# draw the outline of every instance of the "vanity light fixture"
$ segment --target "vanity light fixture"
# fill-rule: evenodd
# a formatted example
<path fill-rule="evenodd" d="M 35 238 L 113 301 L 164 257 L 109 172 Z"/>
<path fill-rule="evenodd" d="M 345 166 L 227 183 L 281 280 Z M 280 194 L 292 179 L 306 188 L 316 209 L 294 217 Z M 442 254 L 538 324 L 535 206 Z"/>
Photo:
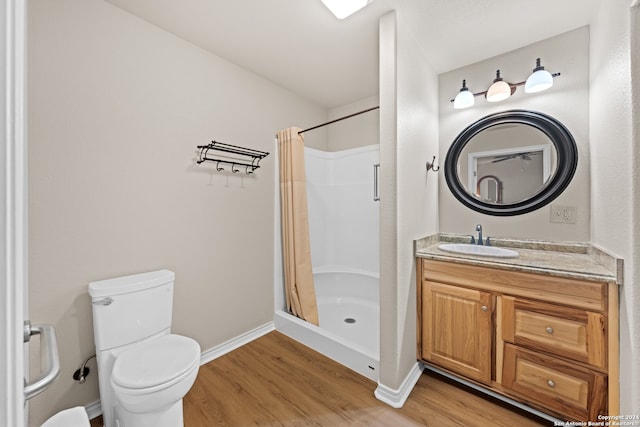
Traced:
<path fill-rule="evenodd" d="M 515 90 L 515 86 L 513 89 L 508 83 L 504 81 L 500 74 L 500 70 L 496 70 L 496 77 L 486 93 L 486 98 L 488 102 L 498 102 L 506 99 L 510 97 Z"/>
<path fill-rule="evenodd" d="M 540 58 L 537 58 L 536 65 L 531 75 L 524 81 L 516 83 L 507 83 L 501 76 L 500 70 L 496 70 L 496 76 L 491 86 L 486 91 L 474 93 L 470 91 L 466 85 L 466 80 L 464 80 L 461 89 L 454 99 L 451 100 L 455 109 L 461 109 L 470 107 L 474 105 L 474 97 L 484 95 L 488 102 L 498 102 L 507 99 L 514 94 L 518 86 L 525 86 L 525 93 L 534 93 L 543 91 L 553 86 L 553 78 L 560 76 L 560 73 L 551 73 L 545 70 L 541 63 Z"/>
<path fill-rule="evenodd" d="M 322 3 L 339 19 L 343 19 L 351 15 L 361 9 L 365 7 L 371 0 L 322 0 Z"/>
<path fill-rule="evenodd" d="M 533 70 L 532 74 L 527 78 L 525 85 L 525 93 L 534 93 L 543 91 L 553 86 L 553 75 L 549 72 L 545 70 L 543 66 L 541 66 L 541 61 L 538 57 L 536 61 L 536 66 Z"/>
<path fill-rule="evenodd" d="M 475 99 L 474 94 L 470 91 L 466 85 L 466 80 L 463 80 L 461 89 L 453 101 L 454 105 L 452 106 L 456 109 L 461 109 L 470 107 L 474 105 Z"/>

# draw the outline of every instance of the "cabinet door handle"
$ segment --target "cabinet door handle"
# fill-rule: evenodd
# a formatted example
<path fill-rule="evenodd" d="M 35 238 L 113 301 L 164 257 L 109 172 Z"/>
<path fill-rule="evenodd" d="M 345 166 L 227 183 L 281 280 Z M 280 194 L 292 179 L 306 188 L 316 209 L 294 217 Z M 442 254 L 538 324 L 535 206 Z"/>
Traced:
<path fill-rule="evenodd" d="M 555 382 L 551 380 L 548 380 L 547 383 L 548 386 L 552 388 L 556 387 L 555 386 Z"/>
<path fill-rule="evenodd" d="M 485 312 L 488 311 L 488 307 L 485 305 L 484 304 L 481 308 L 481 310 Z"/>
<path fill-rule="evenodd" d="M 553 334 L 554 330 L 552 327 L 548 326 L 546 328 L 546 332 L 550 334 Z"/>

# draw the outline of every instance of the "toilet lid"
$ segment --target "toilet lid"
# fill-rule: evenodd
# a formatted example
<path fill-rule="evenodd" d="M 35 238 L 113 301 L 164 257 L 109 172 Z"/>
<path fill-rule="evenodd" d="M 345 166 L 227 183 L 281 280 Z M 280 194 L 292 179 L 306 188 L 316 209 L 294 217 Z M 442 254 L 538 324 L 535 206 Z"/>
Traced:
<path fill-rule="evenodd" d="M 137 389 L 153 387 L 170 381 L 180 376 L 191 369 L 195 365 L 199 364 L 200 356 L 200 347 L 196 341 L 187 337 L 169 334 L 140 345 L 124 352 L 116 358 L 112 373 L 112 379 L 115 384 L 126 388 Z"/>
<path fill-rule="evenodd" d="M 85 407 L 79 406 L 73 408 L 67 409 L 60 412 L 48 419 L 41 427 L 90 427 L 89 419 Z"/>

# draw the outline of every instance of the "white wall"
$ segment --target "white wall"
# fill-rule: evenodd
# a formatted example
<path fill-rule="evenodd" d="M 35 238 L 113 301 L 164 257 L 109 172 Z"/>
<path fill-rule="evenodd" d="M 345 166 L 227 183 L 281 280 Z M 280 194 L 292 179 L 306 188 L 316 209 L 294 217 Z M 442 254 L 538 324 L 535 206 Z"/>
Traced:
<path fill-rule="evenodd" d="M 30 203 L 30 312 L 33 323 L 52 323 L 57 329 L 62 369 L 53 386 L 31 402 L 32 425 L 38 425 L 53 413 L 66 407 L 88 404 L 98 399 L 97 377 L 94 363 L 84 386 L 72 381 L 72 374 L 86 358 L 94 353 L 91 308 L 86 286 L 90 281 L 162 268 L 175 270 L 174 332 L 196 338 L 204 350 L 273 320 L 274 190 L 274 136 L 277 130 L 293 125 L 310 126 L 327 121 L 326 111 L 256 76 L 100 0 L 30 1 L 29 63 Z M 271 152 L 253 176 L 215 172 L 213 164 L 195 165 L 196 146 L 212 139 Z M 307 144 L 324 146 L 324 132 L 308 135 Z"/>
<path fill-rule="evenodd" d="M 434 155 L 438 156 L 438 129 L 437 76 L 401 17 L 392 12 L 380 18 L 380 131 L 381 229 L 380 300 L 381 330 L 380 385 L 397 391 L 416 362 L 416 308 L 415 263 L 413 251 L 413 240 L 437 232 L 438 222 L 437 211 L 438 175 L 431 172 L 427 174 L 425 164 Z"/>
<path fill-rule="evenodd" d="M 373 110 L 327 126 L 327 151 L 338 151 L 375 144 L 379 144 L 379 110 Z M 378 96 L 373 96 L 345 105 L 328 110 L 328 121 L 332 120 L 374 107 L 379 106 L 379 101 Z"/>
<path fill-rule="evenodd" d="M 552 204 L 577 207 L 577 224 L 550 223 L 550 207 L 546 206 L 533 212 L 513 217 L 498 217 L 481 214 L 466 207 L 453 197 L 444 178 L 444 168 L 441 172 L 439 204 L 441 232 L 472 234 L 477 223 L 482 223 L 487 236 L 505 236 L 566 241 L 588 241 L 590 237 L 590 182 L 589 115 L 589 27 L 585 27 L 443 74 L 439 75 L 440 104 L 440 162 L 444 163 L 446 153 L 456 136 L 465 128 L 480 118 L 499 111 L 521 109 L 540 111 L 556 118 L 564 124 L 572 134 L 578 147 L 578 166 L 571 184 Z M 505 80 L 514 83 L 525 80 L 531 72 L 538 57 L 542 58 L 542 64 L 549 72 L 562 72 L 561 76 L 555 79 L 553 88 L 538 94 L 526 94 L 521 86 L 509 100 L 490 104 L 482 96 L 476 97 L 475 106 L 462 110 L 454 110 L 450 100 L 458 93 L 462 80 L 466 79 L 468 87 L 475 92 L 486 91 L 495 77 L 496 70 L 500 69 Z"/>
<path fill-rule="evenodd" d="M 637 287 L 640 280 L 640 224 L 638 220 L 640 211 L 640 186 L 637 179 L 640 168 L 640 153 L 638 97 L 640 93 L 640 69 L 638 54 L 640 47 L 640 13 L 637 3 L 630 14 L 630 0 L 612 0 L 602 3 L 591 27 L 590 66 L 590 130 L 592 165 L 592 223 L 591 227 L 592 241 L 614 252 L 625 259 L 624 282 L 620 297 L 620 382 L 621 414 L 640 414 L 640 292 Z"/>

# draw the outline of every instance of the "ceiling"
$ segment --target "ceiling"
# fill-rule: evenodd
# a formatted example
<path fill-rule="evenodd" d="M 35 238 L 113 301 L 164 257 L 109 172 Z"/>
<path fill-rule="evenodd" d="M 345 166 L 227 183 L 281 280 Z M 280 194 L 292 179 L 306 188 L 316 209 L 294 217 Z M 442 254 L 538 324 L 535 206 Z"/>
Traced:
<path fill-rule="evenodd" d="M 106 1 L 225 59 L 257 74 L 325 108 L 334 108 L 378 94 L 378 22 L 380 17 L 389 11 L 396 9 L 400 21 L 405 23 L 423 48 L 423 52 L 437 73 L 443 73 L 562 33 L 589 24 L 594 5 L 601 0 L 375 0 L 362 10 L 342 21 L 338 20 L 317 0 L 106 0 Z"/>

